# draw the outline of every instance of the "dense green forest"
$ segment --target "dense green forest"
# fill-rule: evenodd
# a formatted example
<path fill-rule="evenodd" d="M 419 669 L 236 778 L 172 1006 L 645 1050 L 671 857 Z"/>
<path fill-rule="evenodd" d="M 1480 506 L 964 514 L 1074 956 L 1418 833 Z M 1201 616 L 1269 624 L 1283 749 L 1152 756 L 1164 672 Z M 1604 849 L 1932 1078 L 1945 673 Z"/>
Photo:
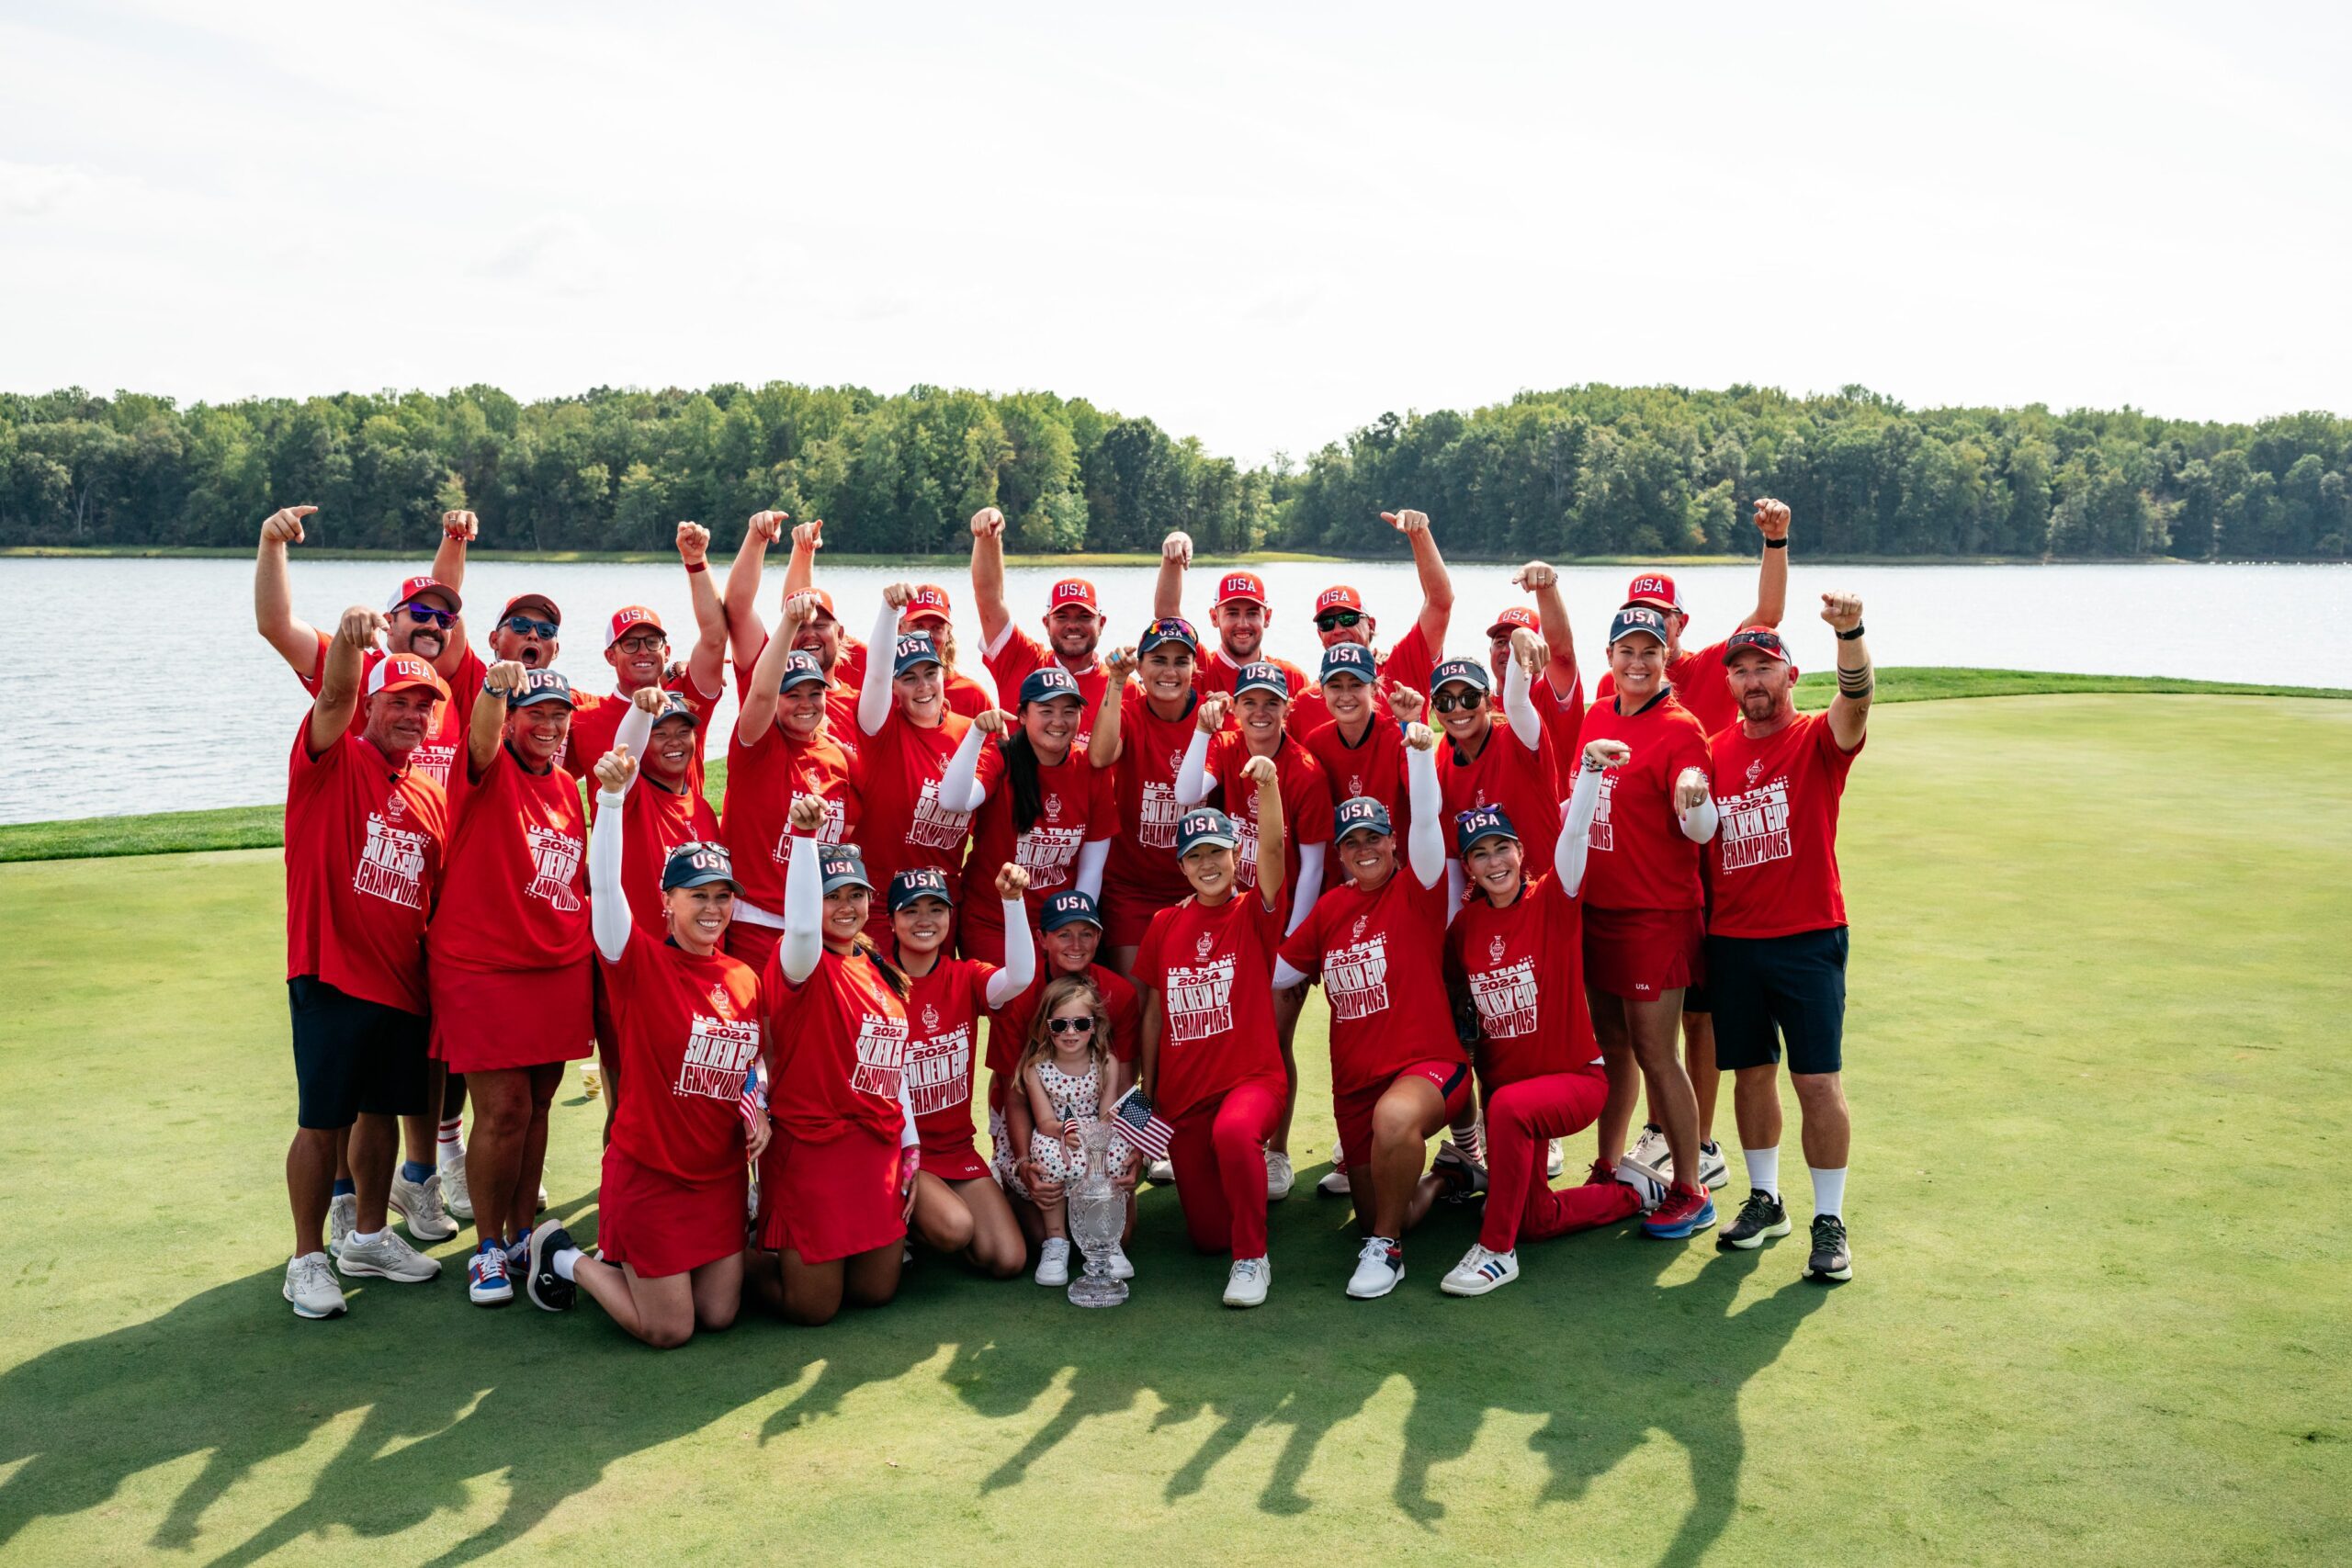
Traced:
<path fill-rule="evenodd" d="M 345 547 L 429 548 L 441 510 L 466 505 L 483 514 L 486 544 L 534 549 L 661 549 L 680 517 L 728 527 L 765 506 L 827 519 L 829 543 L 863 553 L 961 552 L 970 513 L 991 502 L 1006 510 L 1018 547 L 1038 552 L 1154 550 L 1166 531 L 1183 527 L 1209 552 L 1283 547 L 1356 556 L 1405 553 L 1376 514 L 1402 504 L 1430 512 L 1452 554 L 1505 558 L 1746 551 L 1748 503 L 1768 493 L 1791 503 L 1808 550 L 1825 555 L 2342 558 L 2352 530 L 2352 420 L 2301 413 L 2247 425 L 2167 420 L 2138 412 L 1961 408 L 1917 410 L 1859 388 L 1804 399 L 1771 389 L 1575 387 L 1464 412 L 1390 413 L 1295 463 L 1248 470 L 1143 419 L 1038 391 L 1001 396 L 919 386 L 900 395 L 781 383 L 654 391 L 606 389 L 526 404 L 492 388 L 192 405 L 139 393 L 0 394 L 0 545 L 243 546 L 276 504 L 313 502 L 312 538 Z"/>

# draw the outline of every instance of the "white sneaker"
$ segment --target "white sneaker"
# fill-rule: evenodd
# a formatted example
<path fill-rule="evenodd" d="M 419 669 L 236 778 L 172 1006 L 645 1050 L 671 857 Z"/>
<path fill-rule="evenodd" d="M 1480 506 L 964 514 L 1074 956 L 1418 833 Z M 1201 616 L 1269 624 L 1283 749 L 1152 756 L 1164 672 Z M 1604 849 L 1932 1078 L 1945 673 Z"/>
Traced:
<path fill-rule="evenodd" d="M 1702 1144 L 1700 1152 L 1700 1175 L 1702 1184 L 1711 1190 L 1722 1190 L 1727 1185 L 1728 1172 L 1726 1161 L 1718 1143 Z"/>
<path fill-rule="evenodd" d="M 1546 1179 L 1556 1179 L 1563 1174 L 1565 1168 L 1565 1155 L 1561 1140 L 1555 1138 L 1549 1141 L 1546 1158 Z"/>
<path fill-rule="evenodd" d="M 356 1229 L 356 1194 L 331 1197 L 326 1242 L 329 1256 L 338 1253 L 344 1243 Z"/>
<path fill-rule="evenodd" d="M 1495 1252 L 1475 1243 L 1459 1263 L 1441 1280 L 1441 1291 L 1457 1296 L 1476 1296 L 1487 1293 L 1517 1279 L 1520 1272 L 1514 1251 Z"/>
<path fill-rule="evenodd" d="M 300 1317 L 317 1320 L 344 1314 L 347 1309 L 346 1300 L 334 1278 L 327 1253 L 314 1252 L 289 1258 L 281 1293 Z"/>
<path fill-rule="evenodd" d="M 1114 1241 L 1102 1261 L 1104 1269 L 1108 1277 L 1115 1280 L 1130 1280 L 1136 1276 L 1134 1267 L 1118 1244 Z"/>
<path fill-rule="evenodd" d="M 1346 1169 L 1335 1163 L 1334 1167 L 1318 1180 L 1316 1190 L 1318 1197 L 1342 1198 L 1351 1196 L 1351 1179 Z"/>
<path fill-rule="evenodd" d="M 1149 1162 L 1146 1168 L 1144 1179 L 1156 1185 L 1173 1185 L 1176 1180 L 1171 1160 L 1159 1159 Z"/>
<path fill-rule="evenodd" d="M 1362 1300 L 1375 1299 L 1389 1293 L 1405 1276 L 1405 1268 L 1400 1247 L 1387 1237 L 1366 1238 L 1360 1250 L 1358 1264 L 1346 1288 L 1348 1297 Z"/>
<path fill-rule="evenodd" d="M 1645 1167 L 1629 1156 L 1616 1167 L 1616 1179 L 1634 1188 L 1641 1199 L 1641 1213 L 1646 1214 L 1654 1211 L 1665 1201 L 1671 1188 L 1671 1182 L 1656 1171 Z"/>
<path fill-rule="evenodd" d="M 1223 1297 L 1223 1303 L 1228 1307 L 1252 1308 L 1263 1303 L 1267 1297 L 1271 1280 L 1271 1265 L 1268 1257 L 1238 1259 L 1233 1263 Z"/>
<path fill-rule="evenodd" d="M 1627 1157 L 1670 1185 L 1673 1179 L 1671 1155 L 1663 1132 L 1656 1123 L 1645 1124 Z"/>
<path fill-rule="evenodd" d="M 544 1213 L 549 1206 L 549 1197 L 543 1181 L 538 1185 L 536 1196 L 536 1206 L 535 1213 Z"/>
<path fill-rule="evenodd" d="M 370 1241 L 363 1241 L 356 1235 L 346 1240 L 335 1258 L 337 1269 L 345 1277 L 379 1277 L 400 1282 L 421 1282 L 436 1277 L 441 1270 L 441 1261 L 417 1252 L 390 1225 Z"/>
<path fill-rule="evenodd" d="M 1265 1156 L 1267 1174 L 1267 1195 L 1269 1201 L 1278 1201 L 1287 1198 L 1295 1185 L 1295 1175 L 1291 1160 L 1286 1153 L 1269 1148 Z"/>
<path fill-rule="evenodd" d="M 396 1170 L 389 1195 L 388 1208 L 403 1218 L 412 1239 L 426 1245 L 435 1245 L 455 1238 L 459 1227 L 450 1220 L 442 1201 L 440 1175 L 436 1169 L 421 1182 L 412 1181 Z"/>
<path fill-rule="evenodd" d="M 437 1174 L 440 1179 L 442 1198 L 448 1213 L 460 1221 L 472 1221 L 474 1213 L 467 1180 L 464 1156 L 462 1151 L 454 1157 L 441 1157 L 438 1162 Z"/>
<path fill-rule="evenodd" d="M 1040 1251 L 1040 1258 L 1034 1275 L 1035 1282 L 1040 1286 L 1054 1288 L 1067 1286 L 1069 1280 L 1070 1243 L 1063 1237 L 1049 1237 L 1043 1242 Z"/>

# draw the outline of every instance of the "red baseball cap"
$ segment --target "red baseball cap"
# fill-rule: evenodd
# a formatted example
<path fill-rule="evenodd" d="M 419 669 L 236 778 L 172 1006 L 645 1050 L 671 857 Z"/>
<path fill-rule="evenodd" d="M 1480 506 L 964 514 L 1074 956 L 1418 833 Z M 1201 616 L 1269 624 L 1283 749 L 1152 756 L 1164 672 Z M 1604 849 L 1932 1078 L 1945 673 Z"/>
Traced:
<path fill-rule="evenodd" d="M 656 611 L 642 605 L 627 605 L 616 612 L 610 621 L 604 646 L 609 649 L 634 627 L 646 625 L 667 635 Z"/>
<path fill-rule="evenodd" d="M 1063 579 L 1054 583 L 1050 591 L 1047 615 L 1064 605 L 1079 605 L 1100 614 L 1095 587 L 1089 581 L 1078 579 Z"/>
<path fill-rule="evenodd" d="M 431 665 L 421 658 L 405 653 L 389 655 L 379 660 L 368 673 L 365 684 L 365 694 L 370 697 L 387 692 L 413 688 L 430 688 L 440 700 L 449 696 L 447 685 Z"/>
<path fill-rule="evenodd" d="M 1313 614 L 1318 616 L 1327 610 L 1342 609 L 1362 613 L 1365 609 L 1361 594 L 1352 586 L 1336 585 L 1324 591 L 1316 601 Z"/>
<path fill-rule="evenodd" d="M 502 623 L 513 615 L 520 607 L 535 604 L 544 608 L 548 618 L 560 626 L 563 617 L 552 600 L 541 593 L 526 592 L 514 597 L 507 601 L 499 618 Z"/>
<path fill-rule="evenodd" d="M 432 593 L 441 595 L 453 614 L 461 609 L 461 600 L 456 590 L 429 576 L 418 576 L 405 579 L 386 606 L 387 614 L 395 612 L 422 594 Z"/>
<path fill-rule="evenodd" d="M 909 602 L 900 613 L 899 625 L 904 626 L 919 617 L 934 615 L 944 620 L 951 616 L 950 602 L 945 590 L 934 584 L 921 584 L 913 588 Z"/>
<path fill-rule="evenodd" d="M 1487 631 L 1489 637 L 1506 636 L 1514 628 L 1524 628 L 1540 634 L 1541 626 L 1540 619 L 1535 611 L 1524 606 L 1510 606 L 1501 612 Z"/>
<path fill-rule="evenodd" d="M 1751 649 L 1784 662 L 1794 664 L 1782 640 L 1775 629 L 1768 626 L 1758 626 L 1743 628 L 1728 639 L 1723 661 L 1727 666 L 1740 651 Z"/>
<path fill-rule="evenodd" d="M 1262 608 L 1270 607 L 1265 587 L 1261 579 L 1256 574 L 1245 570 L 1227 574 L 1221 580 L 1214 608 L 1235 599 L 1255 603 Z"/>
<path fill-rule="evenodd" d="M 1646 604 L 1664 611 L 1687 615 L 1671 577 L 1661 573 L 1645 573 L 1634 577 L 1629 584 L 1624 604 Z"/>
<path fill-rule="evenodd" d="M 833 600 L 829 592 L 820 588 L 811 588 L 805 591 L 813 596 L 826 616 L 832 618 L 838 618 L 835 612 Z"/>

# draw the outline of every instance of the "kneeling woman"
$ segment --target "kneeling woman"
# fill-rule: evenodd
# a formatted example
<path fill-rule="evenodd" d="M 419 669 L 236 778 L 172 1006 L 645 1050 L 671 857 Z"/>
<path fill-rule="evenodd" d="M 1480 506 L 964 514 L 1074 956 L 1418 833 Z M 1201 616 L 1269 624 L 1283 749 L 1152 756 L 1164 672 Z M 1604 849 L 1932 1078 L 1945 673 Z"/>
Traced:
<path fill-rule="evenodd" d="M 761 1167 L 760 1247 L 752 1287 L 790 1321 L 814 1325 L 831 1321 L 843 1303 L 878 1306 L 895 1295 L 919 1160 L 918 1136 L 904 1082 L 908 980 L 863 939 L 873 895 L 859 852 L 851 845 L 820 845 L 815 836 L 826 818 L 822 801 L 804 795 L 792 802 L 783 935 L 761 976 L 774 1130 Z"/>
<path fill-rule="evenodd" d="M 1283 1113 L 1288 1086 L 1275 1032 L 1272 971 L 1282 938 L 1285 869 L 1283 814 L 1278 771 L 1272 757 L 1250 757 L 1239 775 L 1257 796 L 1259 876 L 1254 893 L 1237 888 L 1236 826 L 1223 812 L 1195 808 L 1177 825 L 1178 859 L 1193 893 L 1153 918 L 1136 960 L 1133 978 L 1142 996 L 1141 1072 L 1146 1097 L 1174 1127 L 1170 1149 L 1182 1208 L 1193 1245 L 1202 1252 L 1230 1252 L 1233 1261 L 1223 1300 L 1231 1307 L 1255 1307 L 1268 1293 L 1266 1143 Z"/>
<path fill-rule="evenodd" d="M 623 868 L 627 793 L 638 764 L 618 745 L 594 766 L 601 792 L 588 854 L 594 926 L 627 1094 L 620 1097 L 603 1165 L 599 1206 L 600 1260 L 585 1258 L 560 1221 L 547 1220 L 530 1233 L 527 1288 L 533 1303 L 551 1312 L 573 1305 L 574 1287 L 585 1290 L 627 1331 L 657 1348 L 684 1344 L 697 1330 L 722 1330 L 734 1321 L 741 1295 L 747 1157 L 756 1157 L 769 1139 L 766 1118 L 751 1100 L 762 1010 L 759 979 L 747 965 L 721 951 L 737 893 L 729 854 L 716 842 L 688 841 L 671 850 L 660 879 L 666 940 L 633 921 Z"/>
<path fill-rule="evenodd" d="M 1006 1196 L 977 1148 L 973 1100 L 979 1019 L 1024 993 L 1035 975 L 1035 944 L 1029 938 L 1024 899 L 1028 874 L 1014 863 L 1002 863 L 996 879 L 1000 929 L 1020 932 L 1002 965 L 944 953 L 955 921 L 954 893 L 944 873 L 933 866 L 903 870 L 892 877 L 888 901 L 896 959 L 910 980 L 905 1003 L 910 1031 L 904 1069 L 922 1152 L 909 1223 L 918 1239 L 938 1251 L 959 1256 L 991 1276 L 1007 1279 L 1021 1272 L 1025 1260 L 1025 1240 Z"/>
<path fill-rule="evenodd" d="M 1539 1163 L 1550 1139 L 1574 1134 L 1594 1122 L 1607 1099 L 1607 1081 L 1583 989 L 1580 889 L 1602 772 L 1629 761 L 1630 748 L 1613 739 L 1588 743 L 1548 873 L 1527 877 L 1517 830 L 1502 807 L 1484 807 L 1461 813 L 1456 832 L 1458 852 L 1471 886 L 1471 897 L 1453 920 L 1447 936 L 1450 977 L 1467 990 L 1479 1023 L 1476 1065 L 1486 1107 L 1489 1182 L 1479 1240 L 1440 1282 L 1443 1292 L 1467 1296 L 1484 1294 L 1518 1278 L 1517 1241 L 1544 1239 L 1627 1218 L 1663 1194 L 1654 1184 L 1641 1191 L 1622 1178 L 1555 1190 L 1547 1186 Z"/>

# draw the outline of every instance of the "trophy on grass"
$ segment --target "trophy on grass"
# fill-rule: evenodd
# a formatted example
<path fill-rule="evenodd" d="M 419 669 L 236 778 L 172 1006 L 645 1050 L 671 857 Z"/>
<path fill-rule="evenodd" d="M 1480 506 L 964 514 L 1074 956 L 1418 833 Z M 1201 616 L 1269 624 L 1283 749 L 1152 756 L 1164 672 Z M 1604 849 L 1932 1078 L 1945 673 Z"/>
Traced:
<path fill-rule="evenodd" d="M 1129 1293 L 1126 1282 L 1111 1277 L 1105 1261 L 1121 1238 L 1125 1218 L 1125 1196 L 1112 1180 L 1108 1146 L 1115 1130 L 1113 1122 L 1091 1120 L 1078 1125 L 1084 1171 L 1067 1190 L 1069 1227 L 1084 1260 L 1083 1272 L 1068 1285 L 1068 1298 L 1073 1305 L 1089 1308 L 1110 1307 L 1125 1303 Z"/>

